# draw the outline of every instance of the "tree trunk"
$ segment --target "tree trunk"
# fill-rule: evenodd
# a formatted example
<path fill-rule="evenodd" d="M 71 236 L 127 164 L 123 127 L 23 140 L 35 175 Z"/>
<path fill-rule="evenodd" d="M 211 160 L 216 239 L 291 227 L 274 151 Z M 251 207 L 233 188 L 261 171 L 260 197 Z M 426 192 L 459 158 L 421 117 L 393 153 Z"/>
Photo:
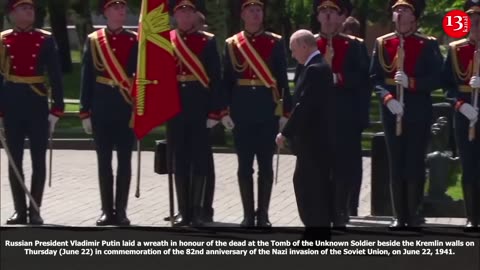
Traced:
<path fill-rule="evenodd" d="M 39 0 L 35 2 L 35 18 L 34 27 L 37 28 L 43 28 L 44 26 L 44 22 L 46 14 L 46 4 L 47 0 Z"/>
<path fill-rule="evenodd" d="M 3 8 L 1 11 L 0 9 L 0 31 L 3 31 L 4 27 L 4 23 L 5 15 Z"/>
<path fill-rule="evenodd" d="M 69 42 L 67 26 L 66 15 L 66 8 L 67 2 L 63 0 L 50 0 L 48 3 L 49 12 L 50 16 L 50 20 L 52 31 L 58 46 L 62 69 L 63 72 L 67 73 L 72 71 L 72 62 L 71 58 Z"/>
<path fill-rule="evenodd" d="M 86 40 L 89 33 L 93 32 L 93 25 L 91 17 L 91 11 L 89 1 L 82 0 L 78 0 L 72 4 L 72 8 L 75 12 L 74 22 L 79 43 L 80 50 L 81 56 L 83 53 L 83 46 Z"/>
<path fill-rule="evenodd" d="M 208 31 L 214 33 L 216 37 L 217 45 L 217 49 L 218 47 L 220 53 L 222 53 L 224 47 L 225 41 L 228 36 L 228 27 L 226 23 L 227 19 L 227 13 L 228 9 L 226 1 L 220 0 L 205 0 L 206 16 L 206 21 L 208 25 Z"/>
<path fill-rule="evenodd" d="M 227 21 L 229 31 L 228 36 L 230 36 L 240 31 L 242 27 L 241 14 L 241 0 L 232 0 L 228 2 L 230 13 L 230 20 Z"/>

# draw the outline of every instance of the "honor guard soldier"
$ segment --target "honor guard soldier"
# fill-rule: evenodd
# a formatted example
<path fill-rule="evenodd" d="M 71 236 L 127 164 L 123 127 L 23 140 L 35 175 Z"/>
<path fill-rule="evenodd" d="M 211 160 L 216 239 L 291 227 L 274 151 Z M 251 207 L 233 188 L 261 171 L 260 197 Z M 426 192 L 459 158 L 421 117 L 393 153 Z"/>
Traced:
<path fill-rule="evenodd" d="M 92 134 L 96 145 L 101 200 L 102 206 L 102 216 L 96 221 L 97 226 L 112 225 L 120 225 L 127 226 L 131 223 L 126 214 L 131 177 L 131 158 L 134 141 L 134 134 L 131 127 L 132 107 L 131 89 L 136 68 L 138 47 L 137 34 L 123 28 L 127 15 L 127 1 L 104 0 L 100 4 L 100 9 L 107 20 L 107 27 L 94 32 L 89 35 L 85 45 L 82 64 L 81 97 L 81 104 L 80 115 L 84 129 L 87 134 Z M 115 148 L 118 162 L 116 180 L 115 205 L 114 204 L 114 178 L 112 170 L 112 155 Z"/>
<path fill-rule="evenodd" d="M 466 228 L 478 228 L 480 223 L 480 125 L 478 122 L 478 113 L 480 102 L 479 96 L 480 80 L 479 74 L 480 56 L 480 1 L 476 0 L 469 0 L 465 2 L 464 9 L 471 19 L 471 29 L 468 38 L 456 41 L 449 44 L 449 49 L 442 76 L 445 80 L 445 85 L 444 87 L 447 92 L 447 97 L 454 103 L 455 109 L 455 133 L 463 171 L 462 178 L 462 182 L 467 221 Z"/>
<path fill-rule="evenodd" d="M 273 156 L 275 152 L 275 136 L 286 122 L 291 108 L 291 96 L 289 90 L 286 69 L 286 56 L 285 46 L 281 36 L 263 30 L 264 2 L 257 0 L 243 0 L 241 8 L 241 16 L 244 23 L 245 30 L 227 39 L 225 53 L 224 76 L 227 105 L 235 126 L 233 132 L 239 165 L 237 173 L 244 212 L 244 218 L 240 226 L 249 227 L 255 226 L 255 215 L 258 227 L 271 227 L 268 215 L 268 211 L 272 189 L 273 179 Z M 256 214 L 254 209 L 253 164 L 256 155 L 258 166 L 258 206 Z M 229 115 L 224 119 L 230 119 Z"/>
<path fill-rule="evenodd" d="M 173 10 L 178 29 L 170 31 L 170 37 L 177 60 L 177 76 L 180 92 L 182 112 L 170 121 L 168 127 L 172 135 L 171 142 L 174 153 L 174 165 L 176 189 L 180 215 L 175 218 L 175 226 L 201 226 L 211 218 L 204 218 L 210 216 L 211 209 L 204 209 L 204 198 L 206 191 L 206 178 L 209 173 L 209 167 L 214 165 L 209 163 L 210 157 L 209 129 L 217 124 L 222 119 L 221 106 L 221 72 L 220 59 L 214 35 L 207 32 L 198 30 L 197 23 L 198 16 L 196 9 L 195 1 L 177 0 Z"/>
<path fill-rule="evenodd" d="M 352 200 L 354 211 L 350 214 L 357 215 L 356 211 L 362 178 L 362 150 L 361 146 L 362 132 L 369 124 L 369 109 L 371 92 L 368 86 L 368 79 L 369 57 L 363 39 L 340 33 L 344 19 L 349 16 L 352 8 L 350 1 L 346 0 L 319 0 L 316 6 L 317 12 L 317 19 L 321 25 L 320 33 L 316 35 L 318 48 L 332 69 L 334 81 L 334 87 L 336 94 L 336 148 L 335 167 L 332 175 L 333 197 L 332 221 L 334 227 L 345 227 L 349 214 L 349 199 Z"/>
<path fill-rule="evenodd" d="M 34 1 L 19 0 L 7 2 L 7 11 L 14 28 L 0 33 L 0 129 L 4 126 L 7 145 L 10 151 L 12 160 L 23 178 L 22 166 L 24 149 L 24 141 L 27 136 L 29 140 L 32 163 L 31 194 L 37 205 L 41 206 L 46 178 L 46 152 L 49 135 L 53 133 L 55 125 L 64 110 L 62 77 L 57 47 L 51 33 L 32 27 L 35 19 Z M 9 165 L 9 176 L 14 202 L 15 214 L 7 220 L 7 224 L 27 224 L 27 209 L 25 193 L 20 183 L 24 179 L 17 179 L 13 169 Z M 44 224 L 39 212 L 30 205 L 29 212 L 29 223 L 37 225 Z M 48 79 L 43 75 L 47 71 L 51 92 L 52 104 L 50 110 L 48 100 L 49 92 L 45 84 Z"/>
<path fill-rule="evenodd" d="M 424 221 L 419 212 L 423 198 L 425 179 L 425 160 L 426 150 L 429 139 L 432 114 L 432 105 L 431 92 L 441 87 L 439 80 L 441 73 L 442 57 L 440 53 L 438 44 L 435 38 L 426 36 L 417 32 L 418 20 L 425 7 L 425 2 L 421 0 L 396 0 L 390 2 L 390 9 L 393 13 L 393 19 L 396 31 L 380 37 L 376 41 L 370 68 L 370 72 L 376 92 L 382 103 L 382 119 L 384 126 L 390 169 L 390 177 L 393 207 L 395 217 L 391 225 L 392 228 L 411 227 L 420 227 Z"/>

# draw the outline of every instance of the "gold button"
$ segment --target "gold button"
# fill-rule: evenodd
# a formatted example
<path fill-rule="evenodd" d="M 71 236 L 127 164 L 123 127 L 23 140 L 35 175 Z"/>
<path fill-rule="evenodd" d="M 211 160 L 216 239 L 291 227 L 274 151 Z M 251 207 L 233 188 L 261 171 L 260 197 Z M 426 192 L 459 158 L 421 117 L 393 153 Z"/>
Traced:
<path fill-rule="evenodd" d="M 36 54 L 32 54 L 32 57 L 35 58 L 36 56 Z"/>
<path fill-rule="evenodd" d="M 183 75 L 186 75 L 186 72 L 182 72 Z"/>
<path fill-rule="evenodd" d="M 111 50 L 115 52 L 117 50 L 114 48 Z"/>
<path fill-rule="evenodd" d="M 9 57 L 12 59 L 14 59 L 14 56 L 12 55 Z"/>
<path fill-rule="evenodd" d="M 112 37 L 112 40 L 116 40 L 116 37 Z"/>
<path fill-rule="evenodd" d="M 255 42 L 255 39 L 252 39 L 252 42 Z"/>
<path fill-rule="evenodd" d="M 254 74 L 251 76 L 254 78 L 256 78 L 256 75 Z"/>
<path fill-rule="evenodd" d="M 130 41 L 134 41 L 134 38 L 132 37 L 130 37 Z"/>
<path fill-rule="evenodd" d="M 15 36 L 17 36 L 17 33 L 15 32 L 12 34 Z"/>
<path fill-rule="evenodd" d="M 13 66 L 13 69 L 16 69 L 16 66 Z"/>
<path fill-rule="evenodd" d="M 186 87 L 186 84 L 183 84 L 180 86 L 185 87 Z"/>
<path fill-rule="evenodd" d="M 255 90 L 256 88 L 257 87 L 252 87 L 252 90 Z"/>
<path fill-rule="evenodd" d="M 35 45 L 38 47 L 41 45 L 38 43 Z"/>
<path fill-rule="evenodd" d="M 35 68 L 32 66 L 30 66 L 30 70 L 33 70 Z"/>

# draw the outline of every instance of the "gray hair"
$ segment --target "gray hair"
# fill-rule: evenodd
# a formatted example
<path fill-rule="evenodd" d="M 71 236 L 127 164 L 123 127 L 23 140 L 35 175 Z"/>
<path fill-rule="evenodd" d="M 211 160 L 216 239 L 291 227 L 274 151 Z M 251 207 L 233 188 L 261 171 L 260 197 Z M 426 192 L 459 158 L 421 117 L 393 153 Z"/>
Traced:
<path fill-rule="evenodd" d="M 297 42 L 297 44 L 303 44 L 311 48 L 315 48 L 317 47 L 317 43 L 315 38 L 311 31 L 305 29 L 301 29 L 292 34 L 292 35 L 290 39 L 290 44 L 294 43 L 292 42 Z"/>

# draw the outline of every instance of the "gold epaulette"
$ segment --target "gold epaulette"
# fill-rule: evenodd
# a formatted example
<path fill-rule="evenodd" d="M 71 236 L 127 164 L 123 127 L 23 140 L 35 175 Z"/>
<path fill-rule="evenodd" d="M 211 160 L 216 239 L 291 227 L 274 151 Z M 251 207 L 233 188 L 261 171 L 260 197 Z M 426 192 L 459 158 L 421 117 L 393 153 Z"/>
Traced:
<path fill-rule="evenodd" d="M 390 73 L 396 68 L 397 64 L 397 56 L 395 56 L 390 64 L 389 65 L 384 57 L 384 41 L 395 37 L 396 35 L 394 32 L 387 34 L 377 38 L 376 40 L 378 45 L 378 59 L 380 64 L 385 72 Z"/>
<path fill-rule="evenodd" d="M 126 32 L 135 36 L 138 36 L 138 33 L 134 31 L 130 30 L 125 30 Z"/>
<path fill-rule="evenodd" d="M 349 40 L 353 40 L 363 43 L 364 41 L 364 40 L 355 36 L 350 35 L 343 33 L 339 33 L 339 36 L 345 38 Z"/>
<path fill-rule="evenodd" d="M 435 37 L 426 35 L 419 32 L 415 32 L 414 35 L 420 38 L 427 40 L 431 40 L 435 41 L 436 39 Z"/>
<path fill-rule="evenodd" d="M 235 71 L 240 73 L 245 71 L 248 66 L 248 62 L 246 60 L 242 63 L 240 63 L 235 54 L 234 49 L 236 47 L 235 40 L 235 35 L 226 39 L 226 43 L 228 54 L 232 64 L 232 67 Z"/>
<path fill-rule="evenodd" d="M 463 45 L 467 45 L 468 43 L 468 39 L 463 39 L 449 43 L 451 54 L 450 52 L 451 57 L 451 61 L 452 67 L 455 72 L 455 73 L 460 80 L 464 81 L 469 80 L 469 79 L 473 74 L 473 61 L 470 61 L 466 69 L 466 70 L 463 71 L 458 60 L 457 52 L 457 48 Z"/>
<path fill-rule="evenodd" d="M 92 39 L 96 38 L 96 33 L 101 30 L 96 30 L 98 31 L 95 31 L 89 34 L 88 37 L 88 38 Z"/>
<path fill-rule="evenodd" d="M 48 31 L 42 29 L 36 28 L 35 27 L 34 31 L 38 32 L 46 36 L 52 36 L 52 33 Z"/>
<path fill-rule="evenodd" d="M 449 45 L 451 48 L 455 48 L 462 45 L 467 45 L 468 43 L 468 39 L 464 38 L 464 39 L 454 41 L 449 43 Z"/>
<path fill-rule="evenodd" d="M 0 74 L 5 77 L 7 77 L 9 72 L 10 66 L 10 59 L 7 55 L 6 47 L 3 44 L 3 38 L 13 32 L 13 29 L 11 29 L 0 32 Z"/>
<path fill-rule="evenodd" d="M 225 40 L 226 43 L 230 45 L 234 43 L 234 36 L 230 37 Z"/>
<path fill-rule="evenodd" d="M 13 29 L 10 29 L 0 32 L 0 37 L 2 37 L 2 38 L 7 35 L 12 33 L 13 31 Z"/>
<path fill-rule="evenodd" d="M 277 41 L 282 39 L 282 36 L 272 32 L 265 31 L 264 33 L 268 36 L 270 36 L 277 40 Z"/>
<path fill-rule="evenodd" d="M 216 36 L 212 33 L 204 31 L 199 31 L 199 33 L 210 38 L 212 38 Z"/>
<path fill-rule="evenodd" d="M 91 55 L 92 55 L 92 59 L 94 66 L 96 70 L 101 72 L 105 71 L 105 67 L 101 58 L 98 54 L 102 53 L 97 51 L 96 43 L 97 37 L 98 39 L 97 32 L 101 30 L 97 30 L 97 31 L 90 33 L 88 36 L 89 43 Z"/>
<path fill-rule="evenodd" d="M 378 43 L 379 41 L 380 45 L 383 44 L 384 41 L 388 39 L 392 38 L 396 36 L 395 32 L 390 32 L 392 33 L 389 33 L 385 35 L 381 36 L 376 39 Z"/>

